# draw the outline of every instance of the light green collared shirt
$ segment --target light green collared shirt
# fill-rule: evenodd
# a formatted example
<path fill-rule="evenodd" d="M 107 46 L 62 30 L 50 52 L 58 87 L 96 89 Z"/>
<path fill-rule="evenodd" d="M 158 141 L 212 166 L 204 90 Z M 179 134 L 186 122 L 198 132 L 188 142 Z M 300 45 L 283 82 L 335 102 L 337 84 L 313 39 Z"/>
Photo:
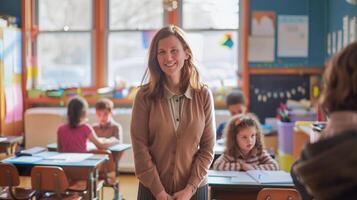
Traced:
<path fill-rule="evenodd" d="M 180 123 L 184 105 L 185 101 L 186 98 L 191 99 L 192 99 L 192 92 L 190 87 L 189 86 L 185 93 L 180 95 L 176 94 L 170 90 L 166 85 L 164 88 L 164 96 L 168 101 L 170 108 L 171 115 L 173 122 L 175 130 L 176 132 Z"/>

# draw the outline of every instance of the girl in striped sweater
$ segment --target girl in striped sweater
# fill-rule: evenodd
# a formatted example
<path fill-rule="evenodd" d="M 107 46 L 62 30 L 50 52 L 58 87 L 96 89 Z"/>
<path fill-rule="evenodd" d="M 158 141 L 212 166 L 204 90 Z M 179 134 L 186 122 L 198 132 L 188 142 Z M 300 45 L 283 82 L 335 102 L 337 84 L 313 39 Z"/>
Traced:
<path fill-rule="evenodd" d="M 225 140 L 226 146 L 225 150 L 221 156 L 216 160 L 213 166 L 214 170 L 237 171 L 244 171 L 256 169 L 265 170 L 278 170 L 279 168 L 277 163 L 264 149 L 262 139 L 262 134 L 259 122 L 256 116 L 250 113 L 246 114 L 241 114 L 233 116 L 227 125 L 224 132 L 226 135 Z"/>

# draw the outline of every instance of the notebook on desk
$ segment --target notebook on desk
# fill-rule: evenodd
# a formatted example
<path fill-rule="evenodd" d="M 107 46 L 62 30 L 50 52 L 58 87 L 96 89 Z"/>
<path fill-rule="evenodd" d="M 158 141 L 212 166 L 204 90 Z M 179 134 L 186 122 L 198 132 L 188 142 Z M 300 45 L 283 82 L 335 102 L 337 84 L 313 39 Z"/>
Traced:
<path fill-rule="evenodd" d="M 273 184 L 274 183 L 293 183 L 292 178 L 290 174 L 286 172 L 281 170 L 277 171 L 256 170 L 255 170 L 251 170 L 247 171 L 247 174 L 255 180 L 256 182 L 264 184 L 265 183 Z"/>
<path fill-rule="evenodd" d="M 19 151 L 21 152 L 16 153 L 16 156 L 33 156 L 40 153 L 47 151 L 47 149 L 43 147 L 34 147 L 32 148 Z"/>

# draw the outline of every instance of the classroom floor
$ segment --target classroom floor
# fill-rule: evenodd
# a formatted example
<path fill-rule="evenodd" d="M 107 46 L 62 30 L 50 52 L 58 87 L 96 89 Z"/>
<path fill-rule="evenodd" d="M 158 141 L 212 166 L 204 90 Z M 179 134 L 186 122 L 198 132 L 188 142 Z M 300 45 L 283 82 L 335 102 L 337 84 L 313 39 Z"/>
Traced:
<path fill-rule="evenodd" d="M 138 185 L 139 181 L 138 180 L 135 176 L 134 174 L 123 174 L 119 176 L 120 184 L 120 192 L 125 200 L 135 200 L 137 197 L 137 193 Z M 112 200 L 113 198 L 114 193 L 112 189 L 108 187 L 104 187 L 104 200 Z M 21 180 L 21 186 L 24 187 L 31 187 L 30 177 L 21 177 L 20 182 Z"/>

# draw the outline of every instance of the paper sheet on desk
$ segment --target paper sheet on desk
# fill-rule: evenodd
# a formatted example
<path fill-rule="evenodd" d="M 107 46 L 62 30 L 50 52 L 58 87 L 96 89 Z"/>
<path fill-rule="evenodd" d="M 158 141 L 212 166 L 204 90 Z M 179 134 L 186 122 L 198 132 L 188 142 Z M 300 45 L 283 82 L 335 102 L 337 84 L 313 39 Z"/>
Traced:
<path fill-rule="evenodd" d="M 213 170 L 209 170 L 208 172 L 208 176 L 215 177 L 233 177 L 238 176 L 240 172 L 238 171 L 223 171 Z"/>
<path fill-rule="evenodd" d="M 250 170 L 246 173 L 250 176 L 255 180 L 260 183 L 292 183 L 292 179 L 290 174 L 286 172 L 281 170 L 277 171 L 256 170 Z"/>
<path fill-rule="evenodd" d="M 86 143 L 87 147 L 87 151 L 95 150 L 98 149 L 95 144 L 91 142 L 88 140 Z M 102 142 L 106 143 L 106 140 L 108 140 L 108 138 L 99 137 L 98 140 L 100 140 Z"/>
<path fill-rule="evenodd" d="M 4 137 L 0 137 L 0 142 L 5 141 L 8 139 Z"/>
<path fill-rule="evenodd" d="M 237 176 L 235 176 L 231 178 L 231 182 L 237 183 L 241 183 L 256 184 L 256 181 L 245 172 L 238 172 Z"/>
<path fill-rule="evenodd" d="M 95 146 L 96 145 L 91 142 L 87 142 L 87 151 L 95 150 L 98 148 Z"/>
<path fill-rule="evenodd" d="M 85 160 L 93 156 L 93 154 L 87 153 L 60 153 L 60 154 L 53 156 L 52 156 L 46 159 L 55 160 L 64 160 L 64 162 L 80 162 Z"/>

